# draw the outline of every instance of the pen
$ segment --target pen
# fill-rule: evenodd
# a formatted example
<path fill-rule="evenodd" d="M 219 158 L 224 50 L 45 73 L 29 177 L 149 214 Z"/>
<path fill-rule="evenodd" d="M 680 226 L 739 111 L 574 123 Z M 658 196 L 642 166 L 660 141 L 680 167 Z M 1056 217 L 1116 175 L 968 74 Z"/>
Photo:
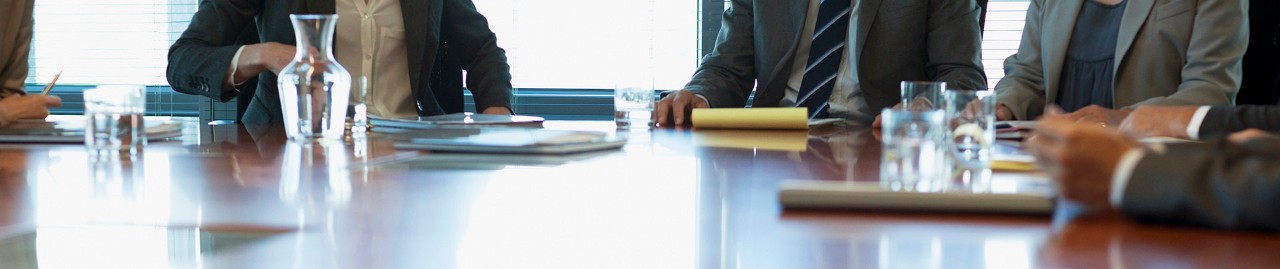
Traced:
<path fill-rule="evenodd" d="M 62 72 L 61 70 L 56 74 L 54 75 L 50 83 L 46 85 L 46 86 L 43 91 L 42 95 L 48 95 L 53 87 L 56 83 L 60 76 Z"/>

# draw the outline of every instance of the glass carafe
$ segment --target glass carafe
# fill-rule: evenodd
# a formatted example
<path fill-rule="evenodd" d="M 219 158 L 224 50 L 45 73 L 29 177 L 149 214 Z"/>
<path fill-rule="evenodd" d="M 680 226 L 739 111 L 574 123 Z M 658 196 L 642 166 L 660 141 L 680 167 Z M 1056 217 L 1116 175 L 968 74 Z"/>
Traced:
<path fill-rule="evenodd" d="M 289 15 L 295 31 L 297 51 L 293 60 L 280 71 L 278 81 L 286 133 L 290 139 L 299 140 L 324 139 L 340 139 L 343 134 L 350 92 L 351 78 L 347 70 L 338 63 L 332 52 L 332 41 L 338 15 Z"/>

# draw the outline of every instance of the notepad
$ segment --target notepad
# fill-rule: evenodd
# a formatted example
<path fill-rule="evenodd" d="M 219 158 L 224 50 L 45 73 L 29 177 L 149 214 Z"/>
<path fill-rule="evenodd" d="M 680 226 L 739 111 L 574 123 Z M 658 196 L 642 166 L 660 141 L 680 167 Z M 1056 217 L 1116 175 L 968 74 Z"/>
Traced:
<path fill-rule="evenodd" d="M 792 208 L 842 209 L 857 210 L 945 212 L 960 213 L 1050 214 L 1054 208 L 1053 196 L 1050 191 L 1036 190 L 1025 190 L 1015 193 L 924 192 L 894 191 L 883 188 L 876 182 L 843 182 L 812 180 L 785 180 L 780 184 L 778 198 L 785 207 Z"/>
<path fill-rule="evenodd" d="M 85 139 L 85 120 L 30 120 L 20 120 L 11 125 L 0 129 L 0 142 L 35 143 L 83 143 Z M 147 121 L 146 128 L 147 140 L 157 140 L 181 136 L 182 124 L 170 122 L 157 122 Z"/>
<path fill-rule="evenodd" d="M 692 111 L 691 119 L 694 128 L 732 129 L 783 129 L 804 130 L 809 128 L 809 122 L 806 108 L 699 108 Z"/>
<path fill-rule="evenodd" d="M 621 148 L 627 142 L 625 138 L 609 136 L 604 132 L 556 130 L 525 128 L 500 128 L 469 129 L 455 128 L 440 128 L 390 134 L 392 138 L 396 140 L 395 147 L 400 149 L 429 150 L 447 152 L 489 153 L 548 154 L 565 154 Z"/>
<path fill-rule="evenodd" d="M 468 112 L 442 115 L 422 117 L 411 117 L 389 118 L 370 116 L 370 122 L 377 128 L 422 129 L 434 128 L 443 126 L 460 127 L 483 127 L 496 126 L 519 127 L 528 127 L 541 128 L 544 119 L 540 117 L 513 115 L 502 115 L 480 114 Z"/>

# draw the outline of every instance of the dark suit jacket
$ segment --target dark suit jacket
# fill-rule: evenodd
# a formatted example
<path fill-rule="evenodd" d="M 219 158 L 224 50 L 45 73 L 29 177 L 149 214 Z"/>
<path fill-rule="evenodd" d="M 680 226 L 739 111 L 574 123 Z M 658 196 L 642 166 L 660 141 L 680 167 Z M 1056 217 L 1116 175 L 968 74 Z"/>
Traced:
<path fill-rule="evenodd" d="M 896 105 L 900 99 L 900 81 L 945 81 L 954 88 L 969 89 L 987 89 L 980 57 L 979 10 L 973 1 L 933 0 L 862 0 L 861 12 L 855 25 L 858 36 L 853 60 L 857 61 L 861 88 L 872 111 L 878 113 L 882 108 Z M 744 107 L 753 88 L 757 87 L 753 107 L 774 107 L 783 98 L 791 73 L 809 2 L 804 0 L 770 1 L 734 0 L 724 15 L 716 46 L 711 54 L 707 55 L 686 88 L 705 97 L 712 107 Z"/>
<path fill-rule="evenodd" d="M 1249 5 L 1249 26 L 1250 37 L 1247 50 L 1243 62 L 1243 78 L 1241 88 L 1235 100 L 1237 105 L 1247 104 L 1264 105 L 1280 105 L 1280 15 L 1280 1 L 1272 0 L 1250 0 Z"/>
<path fill-rule="evenodd" d="M 490 30 L 484 17 L 478 13 L 471 0 L 401 0 L 408 52 L 411 89 L 420 115 L 437 115 L 462 111 L 461 69 L 468 69 L 467 80 L 478 108 L 510 107 L 511 89 L 509 67 L 506 61 L 505 51 L 497 46 L 495 34 Z M 278 1 L 244 0 L 203 0 L 189 27 L 170 49 L 167 78 L 176 91 L 206 96 L 223 102 L 235 97 L 240 91 L 223 87 L 232 58 L 243 41 L 241 33 L 248 27 L 257 25 L 259 41 L 295 44 L 295 38 L 288 14 L 335 14 L 334 0 Z M 282 123 L 282 115 L 275 74 L 265 72 L 257 78 L 245 84 L 254 83 L 257 89 L 241 120 L 246 123 Z"/>
<path fill-rule="evenodd" d="M 1205 117 L 1200 127 L 1199 136 L 1203 138 L 1210 138 L 1228 135 L 1232 133 L 1251 128 L 1261 129 L 1261 130 L 1280 133 L 1280 107 L 1274 106 L 1240 106 L 1236 107 L 1226 106 L 1216 106 L 1211 108 Z"/>
<path fill-rule="evenodd" d="M 1150 153 L 1140 161 L 1124 191 L 1121 209 L 1126 215 L 1143 222 L 1211 227 L 1215 228 L 1280 231 L 1280 191 L 1280 153 L 1280 139 L 1265 139 L 1253 141 L 1244 145 L 1235 145 L 1223 139 L 1208 143 L 1186 143 L 1170 145 L 1165 154 Z"/>

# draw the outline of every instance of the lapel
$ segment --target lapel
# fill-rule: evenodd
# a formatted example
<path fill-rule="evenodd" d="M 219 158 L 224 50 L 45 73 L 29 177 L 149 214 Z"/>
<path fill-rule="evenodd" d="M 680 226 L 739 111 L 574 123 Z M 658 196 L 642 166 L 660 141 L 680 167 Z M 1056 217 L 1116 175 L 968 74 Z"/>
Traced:
<path fill-rule="evenodd" d="M 1116 53 L 1113 70 L 1113 77 L 1120 69 L 1120 67 L 1137 36 L 1147 19 L 1154 5 L 1156 0 L 1127 0 L 1128 2 L 1124 12 L 1117 38 Z M 1113 86 L 1115 81 L 1113 78 Z"/>
<path fill-rule="evenodd" d="M 1055 101 L 1061 77 L 1062 64 L 1065 60 L 1065 55 L 1073 33 L 1076 20 L 1084 2 L 1089 0 L 1067 0 L 1063 1 L 1045 1 L 1046 5 L 1059 5 L 1055 7 L 1041 7 L 1045 10 L 1061 12 L 1044 12 L 1041 25 L 1042 62 L 1047 71 L 1043 74 L 1045 78 L 1046 99 L 1047 103 L 1054 103 Z"/>
<path fill-rule="evenodd" d="M 855 52 L 851 61 L 856 63 L 860 63 L 861 56 L 867 35 L 876 18 L 882 0 L 861 0 L 861 5 L 858 10 L 857 35 L 854 46 Z"/>
<path fill-rule="evenodd" d="M 404 23 L 406 47 L 411 87 L 415 93 L 419 88 L 424 57 L 428 44 L 436 44 L 438 35 L 427 35 L 428 31 L 437 32 L 431 28 L 428 19 L 439 20 L 442 2 L 438 0 L 423 1 L 419 0 L 400 0 Z M 440 25 L 437 20 L 434 25 Z"/>
<path fill-rule="evenodd" d="M 785 40 L 789 40 L 788 47 L 780 61 L 776 63 L 770 76 L 771 82 L 762 89 L 780 89 L 775 91 L 760 91 L 770 96 L 757 96 L 754 103 L 761 103 L 771 99 L 776 106 L 776 100 L 780 100 L 791 74 L 791 68 L 794 63 L 798 46 L 810 3 L 810 0 L 789 0 L 776 2 L 757 1 L 755 5 L 762 5 L 766 3 L 787 3 L 778 8 L 781 22 L 788 24 L 786 31 L 777 34 Z M 755 23 L 759 24 L 767 20 L 761 20 L 758 13 Z M 759 31 L 761 26 L 755 25 L 753 31 Z M 766 7 L 765 10 L 773 10 Z"/>

